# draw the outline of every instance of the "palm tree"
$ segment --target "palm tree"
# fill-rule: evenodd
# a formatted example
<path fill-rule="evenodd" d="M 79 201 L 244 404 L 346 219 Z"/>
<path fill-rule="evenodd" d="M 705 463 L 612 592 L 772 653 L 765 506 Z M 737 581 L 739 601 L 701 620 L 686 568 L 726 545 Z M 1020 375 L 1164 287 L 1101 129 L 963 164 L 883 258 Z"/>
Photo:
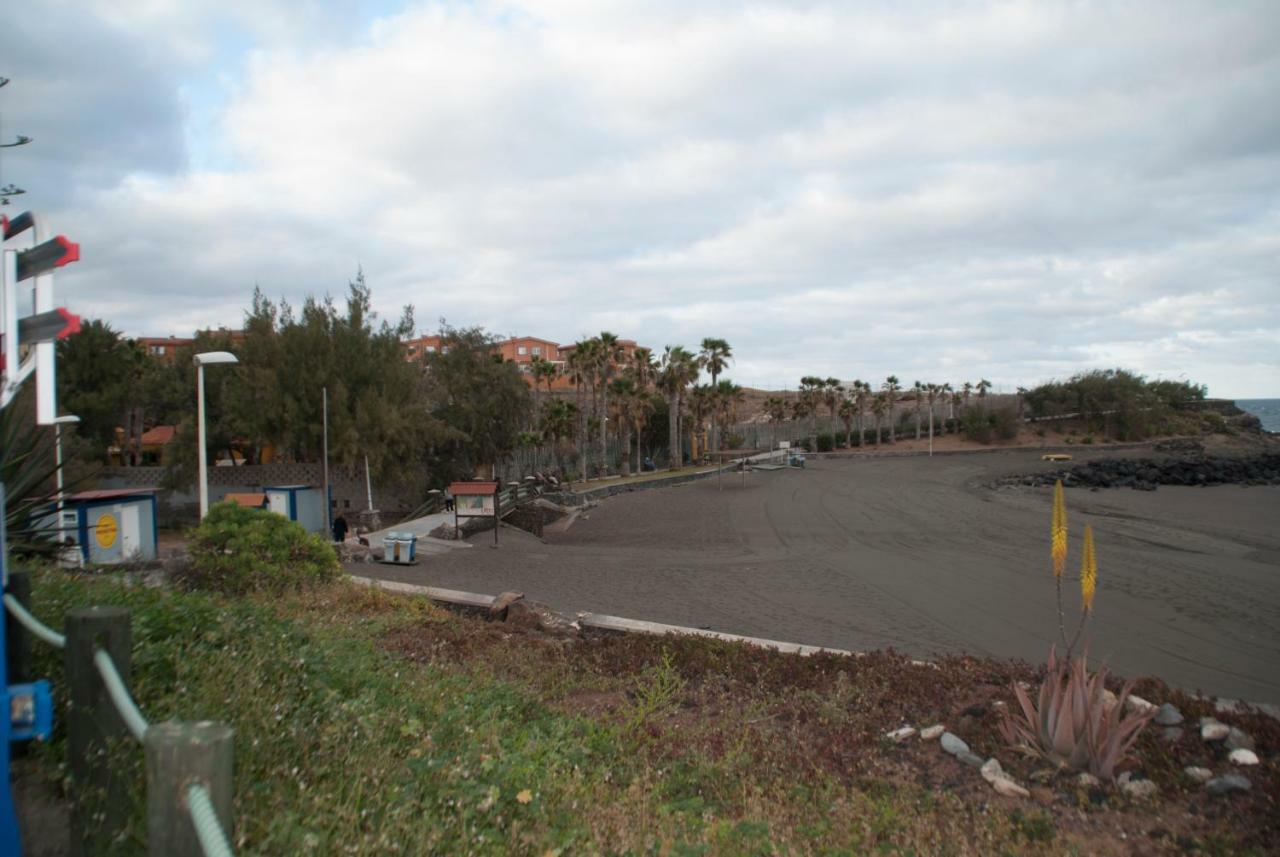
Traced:
<path fill-rule="evenodd" d="M 828 377 L 824 382 L 822 394 L 823 401 L 830 413 L 829 424 L 833 450 L 835 445 L 837 411 L 845 389 L 837 378 Z"/>
<path fill-rule="evenodd" d="M 664 351 L 658 378 L 658 385 L 668 400 L 670 470 L 677 470 L 682 464 L 682 452 L 679 422 L 681 407 L 685 390 L 698 376 L 699 370 L 696 359 L 693 354 L 681 346 L 667 346 Z"/>
<path fill-rule="evenodd" d="M 858 447 L 862 447 L 865 441 L 865 413 L 868 406 L 868 401 L 870 390 L 870 385 L 860 380 L 854 380 L 851 385 L 852 396 L 857 415 L 859 439 Z"/>
<path fill-rule="evenodd" d="M 711 387 L 716 387 L 719 375 L 726 367 L 732 356 L 731 346 L 726 340 L 719 338 L 703 338 L 701 345 L 701 350 L 698 356 L 701 363 L 711 376 Z M 710 443 L 712 452 L 719 452 L 719 440 L 717 434 L 716 418 L 713 411 L 710 435 Z"/>
<path fill-rule="evenodd" d="M 624 353 L 616 335 L 607 331 L 602 331 L 596 339 L 598 345 L 595 356 L 594 364 L 600 397 L 600 407 L 599 412 L 601 419 L 599 458 L 601 475 L 608 475 L 607 440 L 608 390 L 614 372 Z"/>
<path fill-rule="evenodd" d="M 891 409 L 889 403 L 887 392 L 882 391 L 872 396 L 871 406 L 871 410 L 875 418 L 875 443 L 878 448 L 881 442 L 881 430 L 882 420 L 886 411 Z"/>
<path fill-rule="evenodd" d="M 813 452 L 817 450 L 817 412 L 821 396 L 821 391 L 825 385 L 825 381 L 821 378 L 816 376 L 806 376 L 801 378 L 800 400 L 804 402 L 803 412 L 812 418 L 811 431 L 813 442 L 810 448 Z"/>
<path fill-rule="evenodd" d="M 581 472 L 580 477 L 584 483 L 588 477 L 587 446 L 587 435 L 588 417 L 584 399 L 591 392 L 590 388 L 594 377 L 592 369 L 595 358 L 594 340 L 585 339 L 575 343 L 566 361 L 568 371 L 575 385 L 577 397 L 577 415 L 579 422 L 577 437 Z"/>
<path fill-rule="evenodd" d="M 963 405 L 967 407 L 973 388 L 973 384 L 967 381 L 962 384 L 963 401 Z"/>
<path fill-rule="evenodd" d="M 894 375 L 890 375 L 886 380 L 883 387 L 888 403 L 888 411 L 890 435 L 890 443 L 896 443 L 895 419 L 894 408 L 896 403 L 898 391 L 901 389 L 899 379 Z"/>
<path fill-rule="evenodd" d="M 845 427 L 846 431 L 846 448 L 852 448 L 852 429 L 855 415 L 857 411 L 855 401 L 851 398 L 847 396 L 841 398 L 838 408 L 839 416 Z"/>
<path fill-rule="evenodd" d="M 636 438 L 636 473 L 642 472 L 642 458 L 641 449 L 643 432 L 654 409 L 654 401 L 650 390 L 637 385 L 632 392 L 628 406 L 628 413 L 632 421 L 632 425 Z"/>
<path fill-rule="evenodd" d="M 772 429 L 771 434 L 771 449 L 775 449 L 777 445 L 776 431 L 777 423 L 785 420 L 787 412 L 787 407 L 786 402 L 783 398 L 775 396 L 767 397 L 764 403 L 764 409 L 770 420 Z"/>
<path fill-rule="evenodd" d="M 945 382 L 939 386 L 939 397 L 941 404 L 945 405 L 949 402 L 953 388 L 949 382 Z M 947 418 L 942 419 L 941 434 L 945 435 L 947 432 Z"/>
<path fill-rule="evenodd" d="M 979 399 L 985 399 L 987 392 L 992 386 L 991 382 L 985 379 L 980 379 L 976 386 L 977 394 Z"/>
<path fill-rule="evenodd" d="M 938 397 L 942 392 L 941 386 L 930 382 L 924 385 L 924 393 L 929 401 L 929 455 L 933 455 L 933 404 L 937 401 Z"/>
<path fill-rule="evenodd" d="M 621 475 L 625 477 L 631 475 L 630 460 L 630 449 L 633 425 L 632 412 L 636 390 L 635 380 L 629 375 L 613 379 L 610 383 L 610 391 L 613 395 L 612 402 L 612 416 L 619 434 Z"/>
<path fill-rule="evenodd" d="M 578 408 L 572 403 L 559 398 L 548 402 L 542 413 L 541 428 L 544 436 L 548 436 L 552 439 L 553 451 L 561 473 L 565 472 L 564 463 L 562 458 L 560 441 L 574 436 Z"/>
<path fill-rule="evenodd" d="M 921 409 L 923 402 L 923 395 L 925 391 L 925 385 L 918 380 L 913 383 L 914 403 L 914 413 L 916 438 L 917 442 L 921 437 Z"/>
<path fill-rule="evenodd" d="M 715 392 L 714 388 L 707 384 L 696 384 L 688 391 L 689 412 L 691 419 L 691 438 L 696 438 L 702 433 L 707 416 L 711 414 L 714 419 L 715 404 L 714 400 Z M 709 452 L 704 448 L 703 453 Z"/>
<path fill-rule="evenodd" d="M 727 379 L 718 382 L 713 388 L 714 398 L 713 418 L 719 415 L 721 426 L 731 425 L 736 422 L 740 404 L 745 400 L 745 394 L 740 386 Z"/>

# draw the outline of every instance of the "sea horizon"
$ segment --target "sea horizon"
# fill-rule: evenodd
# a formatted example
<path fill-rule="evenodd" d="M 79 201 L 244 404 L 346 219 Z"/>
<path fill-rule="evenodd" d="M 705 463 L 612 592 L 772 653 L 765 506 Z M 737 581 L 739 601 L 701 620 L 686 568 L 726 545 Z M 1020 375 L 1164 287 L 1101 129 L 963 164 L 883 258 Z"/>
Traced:
<path fill-rule="evenodd" d="M 1243 410 L 1258 417 L 1264 430 L 1270 432 L 1280 432 L 1280 398 L 1259 398 L 1257 399 L 1235 399 L 1236 406 Z"/>

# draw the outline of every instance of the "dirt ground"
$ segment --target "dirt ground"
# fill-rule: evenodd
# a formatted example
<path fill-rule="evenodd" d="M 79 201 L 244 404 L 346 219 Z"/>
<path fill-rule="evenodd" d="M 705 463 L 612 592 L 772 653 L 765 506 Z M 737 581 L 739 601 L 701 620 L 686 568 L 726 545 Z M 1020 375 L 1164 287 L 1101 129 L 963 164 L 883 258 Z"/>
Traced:
<path fill-rule="evenodd" d="M 565 611 L 588 611 L 853 650 L 891 648 L 919 657 L 960 652 L 1041 662 L 1057 632 L 1049 560 L 1049 488 L 987 488 L 995 477 L 1050 469 L 1033 450 L 934 457 L 810 459 L 806 469 L 751 473 L 744 488 L 737 476 L 615 496 L 545 541 L 505 528 L 495 550 L 481 536 L 475 548 L 431 557 L 417 567 L 361 566 L 358 573 L 490 594 L 513 589 Z M 1162 487 L 1156 492 L 1067 490 L 1072 552 L 1067 567 L 1077 567 L 1084 523 L 1095 529 L 1100 571 L 1090 654 L 1124 675 L 1155 675 L 1183 689 L 1255 702 L 1280 704 L 1280 487 Z M 1077 452 L 1076 460 L 1135 451 L 1093 449 Z"/>

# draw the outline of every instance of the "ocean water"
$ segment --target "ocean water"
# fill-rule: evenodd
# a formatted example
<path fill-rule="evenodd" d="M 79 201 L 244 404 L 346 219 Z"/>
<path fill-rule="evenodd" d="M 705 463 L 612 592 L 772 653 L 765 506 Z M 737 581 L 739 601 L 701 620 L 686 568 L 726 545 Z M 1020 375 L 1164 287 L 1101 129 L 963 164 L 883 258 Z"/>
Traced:
<path fill-rule="evenodd" d="M 1264 430 L 1271 432 L 1280 432 L 1280 399 L 1238 399 L 1235 404 L 1240 408 L 1258 417 L 1261 421 Z"/>

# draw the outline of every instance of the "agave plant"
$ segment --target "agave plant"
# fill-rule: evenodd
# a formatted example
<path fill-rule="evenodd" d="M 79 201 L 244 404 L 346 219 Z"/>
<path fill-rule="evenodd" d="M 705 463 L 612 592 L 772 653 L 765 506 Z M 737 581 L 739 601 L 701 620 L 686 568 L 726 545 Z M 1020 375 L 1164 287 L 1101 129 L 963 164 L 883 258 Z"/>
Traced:
<path fill-rule="evenodd" d="M 1134 682 L 1127 682 L 1113 702 L 1104 691 L 1108 672 L 1105 665 L 1090 677 L 1084 655 L 1074 660 L 1058 660 L 1055 646 L 1050 651 L 1047 663 L 1047 673 L 1034 704 L 1024 689 L 1016 684 L 1012 687 L 1021 711 L 1016 714 L 1005 708 L 1000 726 L 1002 735 L 1009 744 L 1071 769 L 1086 771 L 1100 778 L 1112 779 L 1117 765 L 1125 759 L 1141 731 L 1155 714 L 1153 710 L 1123 713 Z"/>

